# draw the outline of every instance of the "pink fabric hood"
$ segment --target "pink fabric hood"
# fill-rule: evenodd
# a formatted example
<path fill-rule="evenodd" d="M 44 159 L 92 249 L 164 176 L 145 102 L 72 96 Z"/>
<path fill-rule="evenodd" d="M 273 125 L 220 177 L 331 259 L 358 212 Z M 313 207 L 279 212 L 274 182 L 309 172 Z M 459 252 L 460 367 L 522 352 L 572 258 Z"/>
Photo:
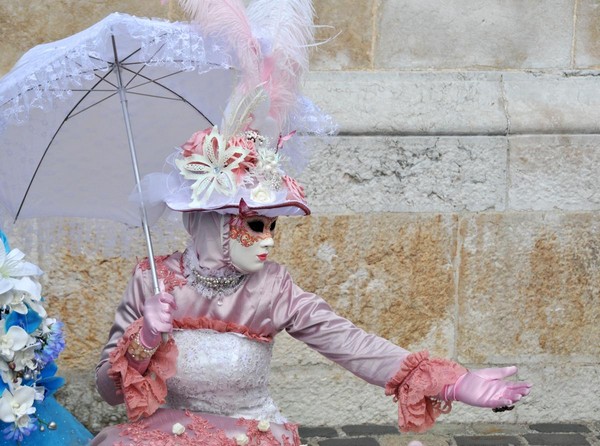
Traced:
<path fill-rule="evenodd" d="M 232 268 L 229 250 L 229 227 L 230 215 L 213 212 L 190 211 L 184 213 L 182 218 L 184 226 L 191 237 L 191 245 L 198 257 L 200 266 L 215 271 L 225 268 Z"/>

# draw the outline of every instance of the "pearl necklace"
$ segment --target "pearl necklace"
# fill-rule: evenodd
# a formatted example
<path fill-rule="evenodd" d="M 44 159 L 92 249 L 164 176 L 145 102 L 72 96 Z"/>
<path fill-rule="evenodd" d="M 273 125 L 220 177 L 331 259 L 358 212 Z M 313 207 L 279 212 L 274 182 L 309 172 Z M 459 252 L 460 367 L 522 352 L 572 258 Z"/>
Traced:
<path fill-rule="evenodd" d="M 221 306 L 223 297 L 234 293 L 241 285 L 247 276 L 239 272 L 232 267 L 225 268 L 215 271 L 200 266 L 197 256 L 193 254 L 193 250 L 189 248 L 183 253 L 184 261 L 184 274 L 188 281 L 188 285 L 192 287 L 200 294 L 210 300 L 216 296 L 219 296 L 217 304 Z"/>

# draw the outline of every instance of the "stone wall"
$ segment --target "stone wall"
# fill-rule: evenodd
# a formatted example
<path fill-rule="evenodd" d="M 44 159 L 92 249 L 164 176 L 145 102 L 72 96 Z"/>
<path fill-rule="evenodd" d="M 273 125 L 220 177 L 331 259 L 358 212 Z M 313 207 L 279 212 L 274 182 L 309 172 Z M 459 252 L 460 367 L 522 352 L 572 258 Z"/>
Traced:
<path fill-rule="evenodd" d="M 289 267 L 300 286 L 324 296 L 340 314 L 412 351 L 428 348 L 433 354 L 451 358 L 470 366 L 520 365 L 519 377 L 536 383 L 532 395 L 513 411 L 499 414 L 458 405 L 445 420 L 456 422 L 480 421 L 525 422 L 595 420 L 600 410 L 599 390 L 600 196 L 600 87 L 600 2 L 596 0 L 315 0 L 318 22 L 334 27 L 318 29 L 320 39 L 337 38 L 315 49 L 305 91 L 340 122 L 340 136 L 314 142 L 315 156 L 303 176 L 314 211 L 312 218 L 282 218 L 275 257 Z M 12 227 L 4 217 L 5 227 L 14 245 L 20 247 L 48 273 L 45 286 L 50 312 L 59 315 L 67 324 L 68 346 L 58 364 L 68 383 L 58 396 L 92 431 L 123 418 L 123 412 L 101 402 L 93 387 L 93 367 L 136 256 L 146 255 L 139 231 L 108 222 L 22 222 Z M 284 334 L 277 338 L 271 391 L 287 417 L 310 426 L 393 422 L 397 409 L 379 388 L 369 386 Z M 39 0 L 35 2 L 7 0 L 0 3 L 0 72 L 5 72 L 28 47 L 82 30 L 112 11 L 178 19 L 182 17 L 173 0 L 164 8 L 156 1 Z M 186 245 L 178 222 L 164 221 L 154 231 L 157 252 L 168 252 Z"/>

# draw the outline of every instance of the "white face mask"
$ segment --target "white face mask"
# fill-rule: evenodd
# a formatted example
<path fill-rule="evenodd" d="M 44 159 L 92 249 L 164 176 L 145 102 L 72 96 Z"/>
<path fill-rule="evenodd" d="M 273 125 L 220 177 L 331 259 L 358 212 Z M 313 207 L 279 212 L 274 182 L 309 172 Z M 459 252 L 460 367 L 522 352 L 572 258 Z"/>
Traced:
<path fill-rule="evenodd" d="M 230 239 L 229 243 L 231 264 L 242 273 L 251 273 L 259 271 L 263 268 L 268 256 L 270 250 L 274 245 L 273 235 L 277 218 L 270 218 L 262 216 L 251 216 L 245 217 L 237 215 L 233 217 L 230 222 Z"/>

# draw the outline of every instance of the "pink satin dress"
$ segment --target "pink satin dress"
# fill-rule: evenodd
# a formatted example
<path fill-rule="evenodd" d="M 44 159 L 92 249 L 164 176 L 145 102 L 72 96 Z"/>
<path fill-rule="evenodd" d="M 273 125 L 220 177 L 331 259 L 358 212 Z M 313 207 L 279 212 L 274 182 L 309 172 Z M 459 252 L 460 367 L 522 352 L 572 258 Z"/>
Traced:
<path fill-rule="evenodd" d="M 229 255 L 229 217 L 212 213 L 190 213 L 183 219 L 193 242 L 186 252 L 157 258 L 157 271 L 166 291 L 173 295 L 177 304 L 174 314 L 174 330 L 167 343 L 161 345 L 142 374 L 129 364 L 126 352 L 132 336 L 141 328 L 145 297 L 153 295 L 148 262 L 141 262 L 135 270 L 115 317 L 115 321 L 97 369 L 97 387 L 103 398 L 112 405 L 125 402 L 130 423 L 104 428 L 91 445 L 193 444 L 212 445 L 300 445 L 297 428 L 283 417 L 267 392 L 272 347 L 275 336 L 283 330 L 368 382 L 386 388 L 387 393 L 402 400 L 401 388 L 406 379 L 421 375 L 414 370 L 428 365 L 427 355 L 416 356 L 380 337 L 367 333 L 336 314 L 323 299 L 297 287 L 284 266 L 269 261 L 261 271 L 244 276 L 236 287 L 213 297 L 193 280 L 198 268 L 202 274 L 218 275 L 231 270 Z M 428 398 L 413 393 L 407 396 L 422 399 L 426 418 L 435 409 Z M 411 408 L 406 421 L 415 420 Z"/>

